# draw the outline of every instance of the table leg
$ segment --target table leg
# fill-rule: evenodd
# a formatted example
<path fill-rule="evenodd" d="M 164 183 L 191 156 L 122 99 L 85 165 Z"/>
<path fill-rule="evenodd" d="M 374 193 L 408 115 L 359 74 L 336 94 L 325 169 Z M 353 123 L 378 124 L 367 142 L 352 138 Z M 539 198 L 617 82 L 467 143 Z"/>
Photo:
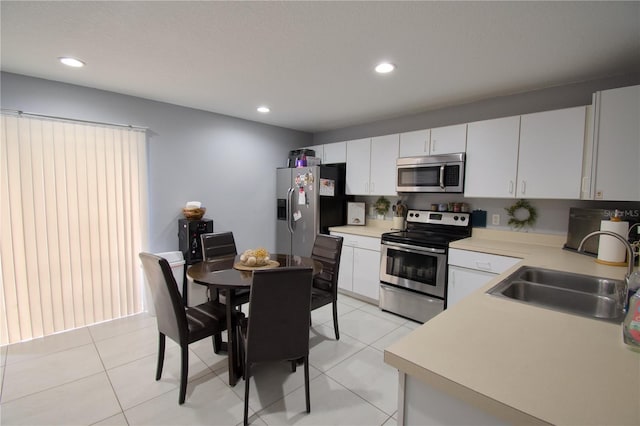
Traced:
<path fill-rule="evenodd" d="M 231 289 L 226 289 L 226 306 L 227 328 L 228 339 L 227 348 L 228 359 L 229 381 L 229 386 L 235 386 L 240 375 L 240 369 L 238 368 L 240 364 L 238 346 L 237 326 L 234 313 L 234 306 L 233 306 L 235 291 Z"/>

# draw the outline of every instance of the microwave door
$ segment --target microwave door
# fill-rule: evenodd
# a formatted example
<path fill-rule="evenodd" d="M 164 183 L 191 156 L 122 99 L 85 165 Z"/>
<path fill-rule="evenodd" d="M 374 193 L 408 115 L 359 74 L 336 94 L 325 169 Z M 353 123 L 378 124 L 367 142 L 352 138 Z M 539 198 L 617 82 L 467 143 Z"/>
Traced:
<path fill-rule="evenodd" d="M 397 192 L 442 192 L 463 193 L 465 153 L 462 153 L 420 157 L 405 157 L 397 159 L 396 176 L 397 180 L 396 187 Z"/>
<path fill-rule="evenodd" d="M 441 168 L 438 164 L 431 166 L 407 167 L 398 167 L 397 172 L 397 191 L 416 192 L 431 191 L 436 190 L 441 191 L 440 187 L 441 177 Z"/>

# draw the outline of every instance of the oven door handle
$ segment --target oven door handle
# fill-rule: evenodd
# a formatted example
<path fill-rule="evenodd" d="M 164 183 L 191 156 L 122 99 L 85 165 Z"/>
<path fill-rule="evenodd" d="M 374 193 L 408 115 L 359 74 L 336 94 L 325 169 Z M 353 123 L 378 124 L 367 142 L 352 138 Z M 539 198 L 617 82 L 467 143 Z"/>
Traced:
<path fill-rule="evenodd" d="M 420 247 L 412 245 L 400 243 L 388 242 L 384 242 L 381 244 L 396 250 L 407 252 L 419 252 L 441 254 L 446 254 L 446 249 L 430 248 Z"/>
<path fill-rule="evenodd" d="M 440 166 L 439 181 L 439 185 L 442 190 L 446 189 L 445 188 L 445 184 L 444 180 L 445 176 L 445 166 L 444 164 Z"/>

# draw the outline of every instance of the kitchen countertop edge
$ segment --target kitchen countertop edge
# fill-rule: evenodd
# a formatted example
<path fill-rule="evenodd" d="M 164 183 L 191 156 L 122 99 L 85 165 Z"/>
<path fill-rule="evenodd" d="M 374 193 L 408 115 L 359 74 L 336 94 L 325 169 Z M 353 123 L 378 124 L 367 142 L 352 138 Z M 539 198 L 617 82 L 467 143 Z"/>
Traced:
<path fill-rule="evenodd" d="M 366 222 L 368 222 L 365 226 L 357 225 L 348 225 L 329 227 L 329 231 L 333 232 L 356 235 L 369 237 L 380 238 L 383 233 L 392 232 L 391 225 L 392 227 L 392 221 L 371 219 Z"/>
<path fill-rule="evenodd" d="M 620 326 L 492 297 L 484 293 L 522 265 L 528 265 L 618 279 L 624 278 L 625 269 L 595 264 L 594 258 L 562 249 L 559 245 L 561 238 L 535 240 L 535 244 L 504 240 L 488 234 L 452 242 L 449 247 L 520 258 L 520 262 L 460 302 L 385 349 L 384 358 L 386 363 L 420 380 L 481 408 L 511 423 L 522 424 L 542 423 L 561 424 L 640 424 L 640 356 L 623 346 Z M 602 399 L 609 401 L 611 397 L 589 388 L 588 384 L 595 386 L 614 387 L 616 396 L 609 405 L 602 406 Z M 501 370 L 502 365 L 515 375 L 500 381 L 492 380 Z M 571 398 L 568 404 L 557 404 L 560 398 L 567 400 L 565 393 L 577 392 L 582 398 Z M 593 380 L 576 375 L 580 365 L 593 376 Z M 509 343 L 507 339 L 517 339 L 527 332 L 526 339 Z M 441 351 L 426 350 L 429 347 L 440 347 Z M 468 330 L 474 334 L 456 335 Z M 510 382 L 519 379 L 520 386 Z M 593 339 L 584 340 L 590 334 Z"/>

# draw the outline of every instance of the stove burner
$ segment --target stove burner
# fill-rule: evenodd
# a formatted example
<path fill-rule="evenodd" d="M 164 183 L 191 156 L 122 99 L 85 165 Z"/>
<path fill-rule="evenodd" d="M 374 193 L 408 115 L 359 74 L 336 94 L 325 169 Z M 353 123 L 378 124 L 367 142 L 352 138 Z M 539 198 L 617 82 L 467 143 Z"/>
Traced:
<path fill-rule="evenodd" d="M 410 210 L 408 216 L 408 220 L 407 230 L 382 234 L 382 241 L 401 243 L 424 247 L 447 248 L 450 242 L 471 236 L 470 214 L 466 213 L 432 212 L 428 211 Z"/>

